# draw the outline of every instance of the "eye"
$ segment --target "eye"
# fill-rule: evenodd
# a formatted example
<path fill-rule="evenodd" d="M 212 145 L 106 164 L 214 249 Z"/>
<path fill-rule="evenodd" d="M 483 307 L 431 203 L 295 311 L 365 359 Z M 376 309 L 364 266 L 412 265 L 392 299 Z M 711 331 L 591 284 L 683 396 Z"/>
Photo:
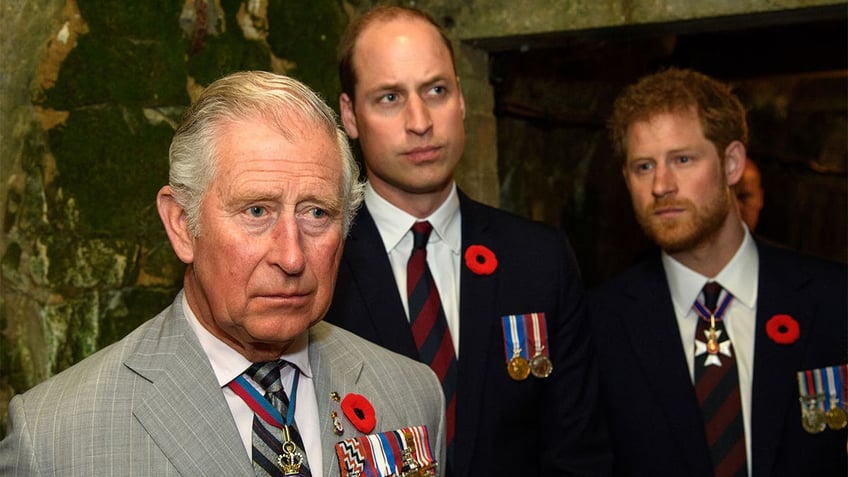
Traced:
<path fill-rule="evenodd" d="M 388 93 L 380 97 L 379 101 L 383 103 L 392 103 L 397 101 L 398 97 L 398 95 L 394 93 Z"/>
<path fill-rule="evenodd" d="M 689 156 L 681 155 L 683 156 L 679 156 L 677 160 L 678 160 L 679 163 L 687 163 L 691 161 L 691 157 Z"/>
<path fill-rule="evenodd" d="M 257 218 L 264 216 L 266 212 L 264 208 L 260 206 L 252 206 L 247 209 L 247 213 L 251 216 Z"/>
<path fill-rule="evenodd" d="M 323 209 L 317 208 L 312 208 L 310 212 L 311 216 L 316 219 L 320 219 L 324 218 L 328 216 L 327 212 Z"/>
<path fill-rule="evenodd" d="M 652 163 L 648 161 L 641 161 L 643 162 L 638 162 L 632 165 L 633 169 L 636 173 L 640 173 L 644 172 L 649 171 L 653 168 L 653 163 Z"/>
<path fill-rule="evenodd" d="M 447 88 L 445 86 L 441 85 L 437 85 L 432 88 L 431 91 L 434 95 L 442 95 L 446 93 L 447 92 Z"/>

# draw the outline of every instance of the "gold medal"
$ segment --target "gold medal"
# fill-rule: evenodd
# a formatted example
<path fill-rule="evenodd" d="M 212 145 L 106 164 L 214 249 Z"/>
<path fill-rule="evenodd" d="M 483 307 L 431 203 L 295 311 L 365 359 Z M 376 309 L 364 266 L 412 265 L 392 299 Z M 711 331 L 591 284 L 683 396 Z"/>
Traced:
<path fill-rule="evenodd" d="M 513 379 L 517 381 L 521 381 L 527 378 L 530 373 L 530 366 L 527 360 L 516 353 L 510 360 L 507 367 L 508 374 Z"/>
<path fill-rule="evenodd" d="M 844 428 L 848 425 L 848 416 L 845 411 L 840 407 L 834 405 L 826 414 L 826 418 L 827 426 L 832 430 L 840 430 Z"/>
<path fill-rule="evenodd" d="M 533 375 L 538 378 L 547 378 L 551 373 L 553 368 L 552 363 L 548 357 L 542 354 L 538 354 L 534 356 L 530 362 L 530 369 Z"/>

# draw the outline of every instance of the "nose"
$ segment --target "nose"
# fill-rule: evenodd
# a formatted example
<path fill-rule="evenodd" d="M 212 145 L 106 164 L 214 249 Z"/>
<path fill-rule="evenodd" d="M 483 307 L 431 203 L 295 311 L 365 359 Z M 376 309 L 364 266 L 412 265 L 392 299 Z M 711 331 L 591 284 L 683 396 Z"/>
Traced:
<path fill-rule="evenodd" d="M 676 179 L 672 170 L 660 161 L 655 167 L 652 188 L 652 193 L 656 198 L 664 197 L 676 191 Z"/>
<path fill-rule="evenodd" d="M 305 265 L 305 256 L 299 228 L 295 219 L 293 217 L 286 220 L 282 219 L 277 223 L 272 234 L 271 233 L 268 255 L 268 261 L 273 265 L 279 267 L 286 275 L 299 275 L 304 271 Z"/>
<path fill-rule="evenodd" d="M 432 127 L 432 120 L 428 106 L 424 100 L 417 95 L 411 95 L 406 106 L 406 126 L 408 131 L 418 135 L 426 134 Z"/>

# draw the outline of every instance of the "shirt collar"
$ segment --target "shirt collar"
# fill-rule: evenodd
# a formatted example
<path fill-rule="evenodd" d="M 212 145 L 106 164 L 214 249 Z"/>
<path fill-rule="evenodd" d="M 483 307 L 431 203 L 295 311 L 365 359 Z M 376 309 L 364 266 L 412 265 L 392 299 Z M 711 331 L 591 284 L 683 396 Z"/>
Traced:
<path fill-rule="evenodd" d="M 418 219 L 397 207 L 379 195 L 370 184 L 366 182 L 365 193 L 365 203 L 374 220 L 387 252 L 395 248 Z M 461 246 L 461 227 L 456 226 L 460 219 L 459 204 L 459 199 L 455 183 L 453 183 L 448 197 L 431 215 L 421 220 L 427 220 L 432 224 L 435 235 L 431 237 L 431 241 L 443 240 L 454 253 L 458 254 Z"/>
<path fill-rule="evenodd" d="M 186 298 L 183 293 L 182 302 L 185 316 L 191 328 L 197 336 L 200 343 L 211 364 L 219 384 L 222 388 L 244 372 L 252 363 L 230 346 L 209 332 L 200 322 L 189 306 Z M 308 354 L 308 332 L 304 332 L 295 339 L 284 354 L 279 357 L 290 363 L 299 369 L 301 373 L 311 378 L 312 374 Z"/>
<path fill-rule="evenodd" d="M 740 247 L 725 267 L 714 277 L 706 277 L 690 269 L 663 251 L 661 257 L 667 278 L 672 299 L 677 316 L 685 316 L 691 309 L 693 303 L 697 300 L 704 285 L 711 280 L 717 281 L 726 290 L 734 296 L 734 300 L 740 302 L 750 309 L 755 309 L 757 295 L 759 262 L 756 244 L 746 226 L 745 233 Z"/>

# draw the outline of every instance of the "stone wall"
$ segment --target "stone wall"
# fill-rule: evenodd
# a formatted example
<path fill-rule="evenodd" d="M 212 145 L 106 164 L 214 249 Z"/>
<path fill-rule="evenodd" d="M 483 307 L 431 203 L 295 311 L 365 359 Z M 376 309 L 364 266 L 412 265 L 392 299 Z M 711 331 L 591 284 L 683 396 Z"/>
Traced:
<path fill-rule="evenodd" d="M 168 304 L 180 286 L 183 267 L 171 250 L 156 213 L 155 193 L 167 181 L 167 148 L 178 117 L 202 87 L 228 71 L 262 69 L 293 75 L 314 87 L 335 106 L 338 90 L 334 53 L 336 41 L 351 15 L 377 2 L 360 0 L 148 0 L 139 3 L 114 0 L 30 0 L 0 3 L 0 69 L 0 226 L 0 436 L 5 428 L 7 400 L 119 338 Z M 615 1 L 579 0 L 575 1 L 427 0 L 414 2 L 447 26 L 457 42 L 458 66 L 467 105 L 468 149 L 457 176 L 461 186 L 475 198 L 498 205 L 504 180 L 498 176 L 497 130 L 490 74 L 490 51 L 539 41 L 539 34 L 838 4 L 830 1 L 712 0 L 703 2 L 642 0 Z"/>

